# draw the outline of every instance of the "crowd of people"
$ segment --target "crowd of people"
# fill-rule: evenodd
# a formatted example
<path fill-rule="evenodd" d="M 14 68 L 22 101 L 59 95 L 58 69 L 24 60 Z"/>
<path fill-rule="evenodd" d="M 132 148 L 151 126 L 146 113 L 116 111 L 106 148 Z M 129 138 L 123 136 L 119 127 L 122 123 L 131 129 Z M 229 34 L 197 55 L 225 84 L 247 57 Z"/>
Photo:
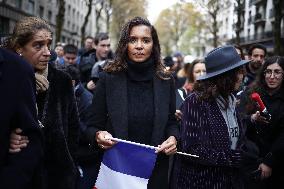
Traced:
<path fill-rule="evenodd" d="M 94 38 L 90 36 L 86 37 L 84 47 L 80 49 L 75 45 L 58 43 L 55 48 L 51 50 L 52 36 L 50 25 L 40 17 L 26 17 L 17 22 L 12 33 L 0 47 L 0 126 L 0 188 L 8 189 L 93 189 L 104 152 L 117 144 L 110 139 L 114 137 L 157 147 L 157 160 L 148 184 L 148 189 L 192 189 L 228 189 L 279 188 L 284 178 L 284 164 L 282 160 L 284 156 L 284 90 L 283 86 L 284 58 L 280 56 L 269 56 L 265 46 L 258 44 L 253 44 L 244 56 L 245 49 L 235 45 L 228 45 L 215 48 L 203 57 L 192 60 L 186 60 L 180 51 L 162 58 L 160 43 L 156 29 L 148 20 L 141 17 L 130 19 L 122 28 L 116 50 L 112 52 L 108 33 L 98 33 Z M 199 156 L 191 157 L 176 154 L 177 150 L 186 153 Z M 261 99 L 255 100 L 252 96 L 257 94 Z"/>

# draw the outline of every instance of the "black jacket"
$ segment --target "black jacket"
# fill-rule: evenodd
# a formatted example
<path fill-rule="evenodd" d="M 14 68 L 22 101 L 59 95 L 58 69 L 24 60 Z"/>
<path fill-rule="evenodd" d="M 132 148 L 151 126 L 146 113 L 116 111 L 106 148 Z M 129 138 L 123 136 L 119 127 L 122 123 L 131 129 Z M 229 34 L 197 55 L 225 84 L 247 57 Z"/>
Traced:
<path fill-rule="evenodd" d="M 127 77 L 125 72 L 113 74 L 103 72 L 100 76 L 101 76 L 95 89 L 93 101 L 91 106 L 90 117 L 91 118 L 87 128 L 89 140 L 94 142 L 96 132 L 100 130 L 105 130 L 112 134 L 115 137 L 128 140 L 128 133 L 127 86 Z M 155 76 L 153 80 L 154 100 L 154 119 L 151 143 L 150 144 L 155 146 L 159 145 L 170 136 L 175 136 L 178 140 L 179 136 L 179 131 L 175 115 L 175 88 L 173 79 L 167 80 L 163 80 Z M 157 157 L 158 159 L 152 177 L 149 182 L 153 186 L 149 188 L 167 188 L 168 166 L 168 156 L 162 155 Z"/>
<path fill-rule="evenodd" d="M 41 120 L 44 127 L 43 129 L 45 137 L 45 165 L 47 177 L 46 184 L 48 188 L 65 189 L 74 189 L 76 185 L 76 177 L 77 171 L 74 160 L 78 145 L 79 125 L 79 121 L 76 103 L 71 78 L 65 73 L 56 69 L 51 66 L 49 66 L 48 74 L 49 88 L 45 97 L 44 102 L 37 102 L 40 103 L 44 103 L 44 106 Z"/>
<path fill-rule="evenodd" d="M 98 58 L 96 56 L 96 51 L 95 49 L 91 49 L 83 54 L 80 58 L 79 68 L 81 76 L 81 81 L 84 85 L 85 84 L 91 80 L 91 74 L 93 66 L 98 62 Z M 113 58 L 113 54 L 111 50 L 108 54 L 108 55 L 107 59 L 111 59 Z"/>
<path fill-rule="evenodd" d="M 0 49 L 0 189 L 18 189 L 35 188 L 32 184 L 34 180 L 32 180 L 36 170 L 39 165 L 43 155 L 42 146 L 42 136 L 37 121 L 35 95 L 35 82 L 33 70 L 29 64 L 13 53 L 3 49 Z M 16 128 L 21 128 L 24 135 L 28 136 L 29 140 L 29 144 L 21 152 L 14 154 L 8 154 L 10 131 Z"/>
<path fill-rule="evenodd" d="M 264 91 L 260 92 L 259 93 L 268 111 L 271 115 L 271 119 L 268 124 L 263 124 L 256 122 L 251 122 L 250 118 L 251 114 L 255 113 L 258 109 L 255 103 L 252 102 L 249 97 L 249 94 L 246 90 L 242 95 L 240 101 L 240 112 L 242 112 L 246 115 L 243 115 L 244 121 L 247 127 L 246 135 L 248 138 L 250 140 L 256 144 L 258 148 L 258 163 L 263 163 L 271 167 L 272 167 L 273 172 L 272 176 L 282 175 L 284 177 L 282 169 L 284 168 L 283 160 L 284 148 L 284 90 L 282 89 L 272 96 Z"/>

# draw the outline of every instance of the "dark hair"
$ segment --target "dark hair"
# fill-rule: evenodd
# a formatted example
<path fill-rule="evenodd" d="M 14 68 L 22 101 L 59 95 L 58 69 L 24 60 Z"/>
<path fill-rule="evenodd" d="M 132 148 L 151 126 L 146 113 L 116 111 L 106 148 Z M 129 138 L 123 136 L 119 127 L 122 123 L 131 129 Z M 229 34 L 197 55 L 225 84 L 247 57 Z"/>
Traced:
<path fill-rule="evenodd" d="M 194 83 L 194 78 L 193 74 L 194 68 L 197 63 L 202 63 L 206 64 L 205 63 L 204 59 L 195 59 L 189 66 L 188 70 L 186 70 L 187 72 L 188 80 L 190 83 Z"/>
<path fill-rule="evenodd" d="M 229 95 L 235 91 L 235 85 L 238 80 L 238 72 L 244 68 L 241 66 L 236 68 L 216 76 L 204 80 L 196 81 L 194 85 L 194 89 L 198 94 L 200 100 L 210 101 L 215 99 L 217 96 L 221 95 L 224 99 L 228 100 Z"/>
<path fill-rule="evenodd" d="M 40 18 L 36 17 L 24 17 L 24 18 L 18 21 L 15 26 L 12 35 L 9 37 L 8 37 L 4 43 L 3 47 L 6 48 L 10 49 L 14 51 L 19 47 L 23 47 L 24 46 L 33 39 L 33 37 L 38 31 L 42 30 L 46 30 L 52 33 L 50 27 L 50 25 L 44 20 Z"/>
<path fill-rule="evenodd" d="M 273 57 L 266 58 L 264 63 L 259 72 L 258 73 L 256 81 L 252 86 L 251 89 L 252 93 L 254 91 L 261 92 L 268 89 L 265 80 L 264 72 L 267 68 L 270 65 L 276 63 L 284 70 L 284 58 L 280 56 L 271 56 Z M 284 82 L 282 82 L 282 86 L 281 86 L 283 89 Z"/>
<path fill-rule="evenodd" d="M 240 47 L 242 46 L 236 45 L 233 46 L 240 51 L 241 60 L 242 58 L 244 61 L 245 57 L 243 51 L 244 50 Z"/>
<path fill-rule="evenodd" d="M 68 54 L 66 53 L 70 54 L 74 54 L 77 55 L 78 51 L 78 49 L 75 45 L 71 44 L 68 44 L 63 47 L 64 54 Z"/>
<path fill-rule="evenodd" d="M 171 67 L 175 64 L 172 57 L 171 56 L 167 56 L 162 60 L 164 61 L 164 65 L 170 67 Z"/>
<path fill-rule="evenodd" d="M 80 72 L 78 68 L 74 65 L 70 65 L 68 66 L 62 71 L 66 71 L 64 72 L 68 73 L 72 80 L 76 80 L 75 81 L 76 86 L 80 81 Z"/>
<path fill-rule="evenodd" d="M 95 36 L 94 40 L 94 44 L 97 45 L 98 45 L 98 44 L 100 41 L 109 39 L 109 37 L 108 33 L 105 33 L 101 32 L 103 33 L 99 33 Z"/>
<path fill-rule="evenodd" d="M 246 104 L 245 107 L 243 114 L 253 114 L 258 108 L 256 103 L 252 101 L 250 97 L 252 93 L 256 92 L 260 94 L 261 96 L 265 93 L 268 88 L 266 83 L 265 80 L 264 72 L 270 64 L 278 63 L 280 67 L 284 70 L 284 58 L 279 56 L 274 56 L 265 59 L 264 63 L 258 73 L 257 76 L 256 80 L 253 82 L 250 88 L 248 88 L 247 93 L 244 97 L 243 101 L 240 103 Z M 284 83 L 282 81 L 282 85 L 280 90 L 284 90 L 283 85 L 284 87 Z"/>
<path fill-rule="evenodd" d="M 127 65 L 126 60 L 128 55 L 127 51 L 127 47 L 129 40 L 129 36 L 132 28 L 136 26 L 143 25 L 144 25 L 150 28 L 153 41 L 153 47 L 151 56 L 153 59 L 155 64 L 156 70 L 157 75 L 161 78 L 166 79 L 168 74 L 164 69 L 164 65 L 162 64 L 161 57 L 161 52 L 160 45 L 156 29 L 150 23 L 147 19 L 140 17 L 135 17 L 127 22 L 122 29 L 115 54 L 114 61 L 108 65 L 105 69 L 106 72 L 117 72 L 124 71 L 127 69 Z"/>
<path fill-rule="evenodd" d="M 95 39 L 91 36 L 87 36 L 86 35 L 85 40 L 90 39 L 94 40 Z"/>
<path fill-rule="evenodd" d="M 248 55 L 251 56 L 252 56 L 252 53 L 254 49 L 259 48 L 257 49 L 262 49 L 264 52 L 264 56 L 266 56 L 267 52 L 267 50 L 265 46 L 260 44 L 256 44 L 258 43 L 251 45 L 248 51 Z"/>

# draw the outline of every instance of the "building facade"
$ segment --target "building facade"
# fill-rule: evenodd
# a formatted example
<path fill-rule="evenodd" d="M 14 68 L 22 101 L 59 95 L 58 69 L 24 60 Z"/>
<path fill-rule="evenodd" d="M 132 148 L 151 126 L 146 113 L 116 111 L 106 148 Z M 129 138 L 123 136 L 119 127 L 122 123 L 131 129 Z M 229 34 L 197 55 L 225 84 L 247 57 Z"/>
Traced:
<path fill-rule="evenodd" d="M 240 44 L 245 50 L 249 48 L 253 43 L 259 43 L 267 47 L 268 52 L 272 54 L 274 50 L 274 39 L 273 28 L 275 18 L 273 0 L 244 0 L 241 22 L 240 40 Z M 281 40 L 284 45 L 284 20 L 282 16 L 281 25 Z M 228 41 L 228 43 L 235 43 L 235 36 Z M 284 4 L 283 2 L 282 13 L 284 16 Z M 237 20 L 236 18 L 234 21 L 234 28 L 235 28 Z M 236 17 L 236 10 L 232 16 L 232 17 Z M 235 3 L 235 10 L 237 8 Z"/>
<path fill-rule="evenodd" d="M 251 45 L 255 43 L 259 43 L 267 47 L 268 52 L 272 54 L 274 50 L 274 41 L 273 26 L 275 18 L 274 13 L 274 9 L 273 0 L 243 0 L 243 4 L 241 6 L 242 11 L 241 12 L 240 42 L 240 46 L 246 51 Z M 228 1 L 232 3 L 230 3 L 228 7 L 224 8 L 219 12 L 217 17 L 218 21 L 219 30 L 218 34 L 219 38 L 218 41 L 220 45 L 231 44 L 236 44 L 236 33 L 237 13 L 237 9 L 238 9 L 236 1 Z M 281 25 L 281 39 L 283 45 L 284 43 L 284 19 L 282 16 Z M 214 47 L 212 47 L 211 39 L 209 39 L 210 43 L 206 47 L 207 52 Z M 284 3 L 282 3 L 282 13 L 284 16 Z M 209 37 L 212 38 L 212 36 Z"/>
<path fill-rule="evenodd" d="M 6 36 L 12 33 L 15 23 L 21 18 L 25 16 L 37 16 L 44 19 L 49 22 L 52 28 L 53 34 L 53 39 L 55 39 L 56 17 L 58 10 L 58 0 L 0 0 L 0 37 Z M 75 45 L 80 46 L 81 38 L 81 27 L 84 21 L 84 18 L 87 13 L 87 6 L 85 0 L 65 0 L 65 12 L 64 23 L 61 35 L 61 42 Z M 90 15 L 86 30 L 86 36 L 88 35 L 95 36 L 95 19 L 93 11 Z M 55 40 L 53 40 L 53 48 L 54 46 Z"/>
<path fill-rule="evenodd" d="M 243 30 L 241 34 L 240 45 L 247 49 L 251 44 L 256 43 L 260 43 L 267 47 L 268 52 L 273 52 L 274 42 L 273 26 L 275 18 L 274 11 L 273 0 L 245 0 L 245 13 L 244 17 Z M 282 16 L 281 27 L 281 39 L 284 45 L 284 22 Z M 284 15 L 284 7 L 282 9 Z M 283 5 L 284 6 L 284 2 Z"/>

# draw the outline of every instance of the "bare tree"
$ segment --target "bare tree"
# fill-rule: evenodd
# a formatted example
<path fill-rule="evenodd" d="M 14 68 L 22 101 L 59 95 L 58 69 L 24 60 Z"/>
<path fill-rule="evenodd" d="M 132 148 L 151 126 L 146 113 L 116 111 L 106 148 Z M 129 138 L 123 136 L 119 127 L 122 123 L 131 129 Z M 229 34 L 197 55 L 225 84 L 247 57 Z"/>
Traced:
<path fill-rule="evenodd" d="M 207 11 L 210 16 L 211 16 L 212 20 L 211 28 L 210 26 L 209 29 L 213 36 L 213 46 L 215 49 L 218 45 L 218 33 L 219 29 L 218 25 L 217 16 L 221 8 L 220 3 L 218 0 L 209 0 L 207 4 Z"/>
<path fill-rule="evenodd" d="M 58 12 L 56 16 L 56 33 L 55 31 L 56 36 L 55 41 L 56 43 L 60 41 L 61 37 L 61 34 L 64 23 L 65 9 L 65 0 L 59 0 L 58 3 L 59 4 L 58 8 Z"/>
<path fill-rule="evenodd" d="M 242 29 L 241 25 L 243 24 L 242 22 L 243 12 L 245 4 L 245 0 L 236 0 L 237 6 L 236 4 L 237 19 L 235 33 L 236 31 L 236 40 L 235 42 L 238 46 L 240 43 L 240 33 Z"/>
<path fill-rule="evenodd" d="M 97 35 L 100 31 L 100 26 L 99 21 L 101 17 L 102 10 L 104 9 L 104 1 L 100 1 L 102 2 L 98 2 L 98 4 L 96 4 L 95 11 L 96 19 L 95 17 L 96 23 L 95 23 L 96 25 L 96 33 Z"/>
<path fill-rule="evenodd" d="M 93 4 L 93 0 L 85 0 L 86 5 L 88 6 L 88 10 L 86 16 L 85 16 L 83 24 L 81 28 L 81 45 L 83 46 L 85 38 L 85 32 L 89 17 L 91 13 Z"/>
<path fill-rule="evenodd" d="M 208 21 L 208 28 L 210 32 L 213 36 L 213 42 L 212 46 L 216 48 L 219 44 L 218 34 L 219 30 L 219 26 L 218 21 L 217 19 L 221 11 L 228 8 L 230 4 L 230 1 L 228 0 L 196 0 L 199 5 L 205 10 L 211 19 L 211 21 Z"/>
<path fill-rule="evenodd" d="M 281 0 L 273 0 L 274 10 L 275 13 L 274 18 L 275 16 L 274 26 L 273 31 L 274 29 L 274 54 L 279 55 L 284 55 L 284 49 L 283 45 L 281 41 L 281 20 L 283 16 L 283 12 L 282 12 L 284 4 L 284 2 Z"/>
<path fill-rule="evenodd" d="M 110 31 L 110 21 L 112 13 L 112 8 L 113 0 L 106 0 L 105 4 L 104 9 L 106 16 L 106 30 L 108 34 Z"/>
<path fill-rule="evenodd" d="M 139 16 L 146 17 L 146 8 L 147 4 L 146 0 L 130 0 L 126 1 L 120 0 L 121 1 L 117 0 L 112 2 L 113 3 L 112 6 L 115 7 L 112 11 L 112 20 L 111 24 L 112 36 L 112 41 L 116 42 L 119 38 L 122 27 L 128 20 L 133 18 L 135 16 Z"/>

